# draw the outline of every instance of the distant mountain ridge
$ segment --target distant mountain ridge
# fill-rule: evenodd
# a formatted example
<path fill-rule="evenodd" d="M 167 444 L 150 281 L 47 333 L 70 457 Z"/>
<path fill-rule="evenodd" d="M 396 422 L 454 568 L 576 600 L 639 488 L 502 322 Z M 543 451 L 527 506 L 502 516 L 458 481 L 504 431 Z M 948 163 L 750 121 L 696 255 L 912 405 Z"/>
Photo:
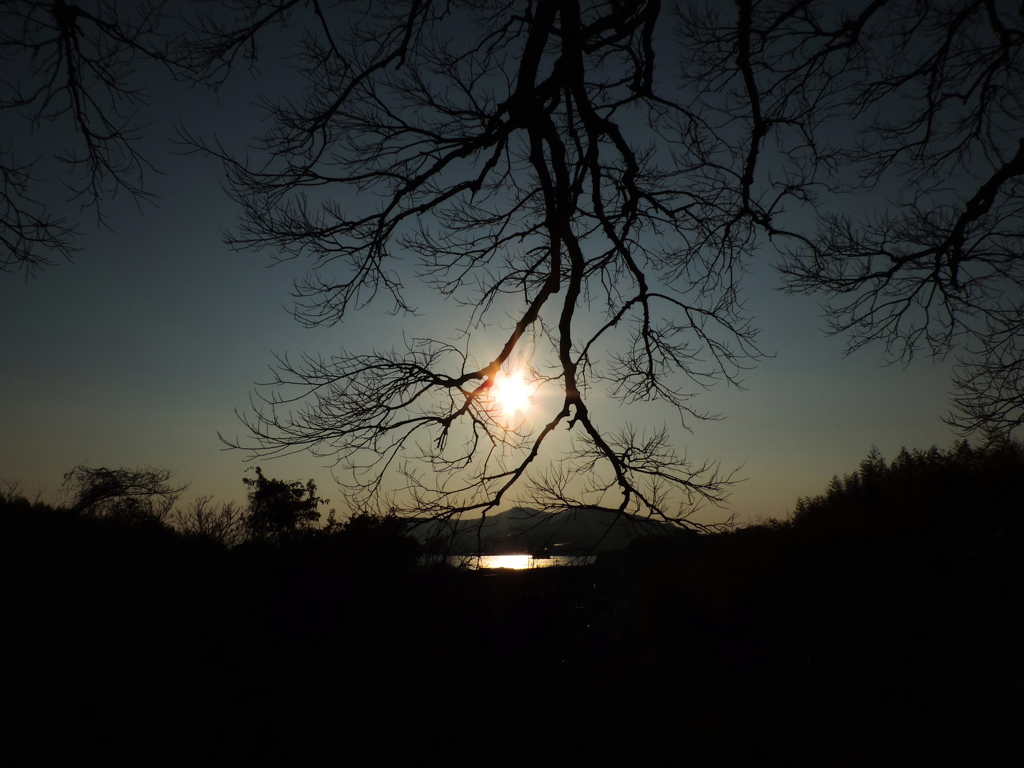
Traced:
<path fill-rule="evenodd" d="M 434 523 L 418 527 L 413 533 L 424 541 L 439 539 L 449 555 L 467 555 L 471 554 L 500 555 L 517 554 L 579 556 L 623 549 L 634 539 L 643 535 L 663 535 L 678 532 L 678 528 L 668 523 L 642 520 L 628 520 L 611 510 L 592 507 L 583 507 L 551 513 L 525 507 L 516 507 L 487 517 L 482 523 L 479 519 L 463 520 L 456 523 Z"/>

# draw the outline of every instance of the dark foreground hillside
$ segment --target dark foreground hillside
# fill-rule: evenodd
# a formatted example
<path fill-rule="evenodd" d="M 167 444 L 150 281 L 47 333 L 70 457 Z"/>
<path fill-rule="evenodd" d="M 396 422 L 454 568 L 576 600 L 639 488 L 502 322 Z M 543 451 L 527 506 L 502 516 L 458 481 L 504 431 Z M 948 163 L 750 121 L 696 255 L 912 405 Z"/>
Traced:
<path fill-rule="evenodd" d="M 24 765 L 101 760 L 104 765 L 308 765 L 321 760 L 362 764 L 402 760 L 477 763 L 522 759 L 705 765 L 809 766 L 994 764 L 1004 751 L 1017 752 L 1021 725 L 1020 541 L 1024 467 L 1019 446 L 905 455 L 888 464 L 874 456 L 819 498 L 800 501 L 794 521 L 715 535 L 644 539 L 590 567 L 490 573 L 413 566 L 397 534 L 366 537 L 366 532 L 230 549 L 164 529 L 125 525 L 8 499 L 0 507 L 6 600 L 5 747 Z"/>

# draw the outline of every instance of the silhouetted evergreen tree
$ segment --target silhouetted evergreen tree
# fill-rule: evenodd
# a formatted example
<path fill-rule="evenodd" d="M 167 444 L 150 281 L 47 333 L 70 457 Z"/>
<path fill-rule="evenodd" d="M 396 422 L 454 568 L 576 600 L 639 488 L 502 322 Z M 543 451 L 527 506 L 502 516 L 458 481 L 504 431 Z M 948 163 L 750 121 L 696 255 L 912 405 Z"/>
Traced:
<path fill-rule="evenodd" d="M 875 448 L 854 473 L 834 477 L 825 494 L 798 499 L 792 522 L 795 526 L 850 532 L 885 534 L 950 523 L 974 527 L 1002 526 L 1018 517 L 1024 503 L 1024 492 L 1020 480 L 1024 475 L 1024 447 L 1018 441 L 994 441 L 976 449 L 966 441 L 957 442 L 951 449 L 903 450 L 888 464 Z"/>

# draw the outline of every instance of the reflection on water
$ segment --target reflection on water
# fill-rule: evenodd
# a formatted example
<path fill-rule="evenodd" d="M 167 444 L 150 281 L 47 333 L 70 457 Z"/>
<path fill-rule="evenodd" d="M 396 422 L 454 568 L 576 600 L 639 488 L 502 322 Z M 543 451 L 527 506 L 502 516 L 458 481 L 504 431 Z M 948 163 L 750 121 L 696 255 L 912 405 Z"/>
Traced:
<path fill-rule="evenodd" d="M 592 556 L 582 557 L 554 556 L 543 558 L 536 558 L 530 555 L 458 556 L 449 557 L 448 562 L 454 565 L 476 569 L 502 569 L 521 570 L 557 566 L 586 564 L 594 562 L 596 558 Z"/>

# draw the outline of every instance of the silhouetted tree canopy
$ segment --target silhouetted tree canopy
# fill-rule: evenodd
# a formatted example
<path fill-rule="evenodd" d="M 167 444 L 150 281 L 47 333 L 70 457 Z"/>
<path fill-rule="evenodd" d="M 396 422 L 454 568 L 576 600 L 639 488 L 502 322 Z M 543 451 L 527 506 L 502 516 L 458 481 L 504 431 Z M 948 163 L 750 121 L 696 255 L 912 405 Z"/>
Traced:
<path fill-rule="evenodd" d="M 393 4 L 364 16 L 349 10 L 310 28 L 303 45 L 307 98 L 272 107 L 275 126 L 265 140 L 269 163 L 247 164 L 197 139 L 194 143 L 222 157 L 245 220 L 233 242 L 239 248 L 274 246 L 283 258 L 312 257 L 313 273 L 298 285 L 297 319 L 309 325 L 335 324 L 378 297 L 398 312 L 415 313 L 405 283 L 414 278 L 465 312 L 453 321 L 452 338 L 409 338 L 404 348 L 279 361 L 277 386 L 248 420 L 259 456 L 305 448 L 337 459 L 357 506 L 401 480 L 396 504 L 412 515 L 447 516 L 491 510 L 523 486 L 536 506 L 609 505 L 621 512 L 682 521 L 701 501 L 721 502 L 730 479 L 710 463 L 694 464 L 675 452 L 664 430 L 606 429 L 587 398 L 600 385 L 623 403 L 664 400 L 684 416 L 704 417 L 691 406 L 691 389 L 721 378 L 736 383 L 742 365 L 759 354 L 735 293 L 748 237 L 700 176 L 706 169 L 705 125 L 679 100 L 679 85 L 654 77 L 661 8 L 656 2 L 631 6 L 553 3 Z M 228 57 L 262 34 L 266 15 L 280 19 L 297 8 L 253 6 L 233 24 L 221 22 L 216 42 L 197 50 L 216 78 Z M 555 393 L 529 422 L 510 427 L 491 395 L 496 384 L 516 370 Z M 482 344 L 475 337 L 498 304 L 515 312 L 501 339 Z M 552 458 L 556 431 L 569 428 L 574 441 L 566 460 L 545 471 Z M 333 197 L 360 191 L 353 205 Z M 686 162 L 663 162 L 675 153 Z"/>
<path fill-rule="evenodd" d="M 286 540 L 313 529 L 319 521 L 319 506 L 328 501 L 316 496 L 316 485 L 312 479 L 305 484 L 297 481 L 286 481 L 264 477 L 260 467 L 255 467 L 255 478 L 243 478 L 243 482 L 250 488 L 248 507 L 244 517 L 244 523 L 250 538 L 256 541 L 279 541 Z"/>
<path fill-rule="evenodd" d="M 76 223 L 65 214 L 52 192 L 41 191 L 47 179 L 38 169 L 54 161 L 60 165 L 59 181 L 65 185 L 68 200 L 91 212 L 103 223 L 103 203 L 117 192 L 145 199 L 144 174 L 153 168 L 134 146 L 143 125 L 138 112 L 147 102 L 144 82 L 135 72 L 140 63 L 150 59 L 174 68 L 159 28 L 164 18 L 160 3 L 101 0 L 54 1 L 16 0 L 0 4 L 0 115 L 13 130 L 0 139 L 0 271 L 22 271 L 29 275 L 76 251 Z M 32 139 L 38 135 L 46 137 L 38 147 L 15 145 L 14 134 Z M 50 124 L 58 125 L 58 142 L 45 132 Z"/>
<path fill-rule="evenodd" d="M 742 370 L 762 355 L 741 301 L 741 276 L 754 258 L 775 258 L 789 291 L 823 295 L 832 331 L 850 334 L 850 350 L 878 341 L 895 360 L 955 353 L 959 359 L 952 424 L 999 435 L 1024 422 L 1024 262 L 1021 258 L 1024 157 L 1023 7 L 1008 0 L 781 0 L 683 3 L 671 12 L 657 0 L 406 0 L 389 3 L 276 0 L 238 0 L 212 8 L 185 5 L 172 41 L 158 42 L 155 11 L 126 14 L 112 4 L 6 3 L 3 60 L 28 65 L 4 70 L 0 108 L 44 119 L 71 119 L 85 149 L 69 161 L 84 174 L 76 189 L 90 204 L 115 187 L 140 195 L 142 162 L 129 141 L 135 123 L 122 109 L 140 96 L 125 80 L 133 62 L 153 59 L 212 87 L 230 87 L 237 68 L 267 64 L 260 51 L 285 49 L 305 88 L 265 100 L 269 129 L 244 153 L 182 129 L 185 144 L 221 159 L 243 218 L 230 243 L 309 265 L 296 287 L 295 317 L 306 326 L 335 325 L 375 302 L 396 313 L 430 315 L 442 303 L 461 312 L 446 336 L 411 333 L 399 346 L 278 360 L 275 377 L 244 419 L 253 439 L 234 442 L 265 458 L 304 449 L 333 460 L 356 509 L 383 493 L 408 516 L 448 518 L 491 510 L 513 499 L 547 510 L 591 506 L 691 525 L 694 508 L 723 501 L 732 478 L 712 462 L 693 462 L 674 448 L 669 430 L 622 426 L 593 403 L 600 392 L 625 407 L 654 400 L 674 406 L 682 422 L 715 416 L 696 407 L 693 395 L 716 382 L 739 384 Z M 7 252 L 0 264 L 38 265 L 40 254 L 70 249 L 71 231 L 61 219 L 25 197 L 30 168 L 5 150 Z M 495 391 L 514 373 L 545 394 L 526 421 L 502 413 Z"/>
<path fill-rule="evenodd" d="M 204 44 L 191 47 L 192 64 L 221 84 L 237 56 L 253 55 L 270 26 L 306 19 L 300 68 L 309 87 L 303 96 L 273 103 L 260 159 L 247 161 L 194 137 L 193 143 L 222 158 L 244 215 L 232 242 L 238 248 L 273 247 L 283 259 L 307 258 L 312 272 L 297 284 L 296 317 L 307 325 L 332 325 L 375 299 L 412 314 L 407 281 L 417 279 L 466 308 L 455 339 L 411 338 L 403 348 L 279 360 L 278 378 L 248 420 L 257 456 L 305 449 L 337 459 L 356 498 L 379 493 L 395 468 L 404 473 L 401 506 L 413 514 L 439 516 L 491 510 L 523 484 L 527 502 L 550 510 L 584 503 L 678 521 L 702 501 L 720 502 L 730 480 L 710 464 L 692 465 L 674 452 L 667 433 L 612 429 L 587 403 L 600 387 L 624 404 L 655 400 L 671 403 L 684 417 L 701 417 L 690 396 L 716 379 L 737 383 L 741 368 L 760 355 L 738 297 L 744 264 L 774 245 L 790 290 L 825 294 L 834 330 L 853 333 L 851 349 L 878 339 L 896 356 L 962 354 L 956 422 L 965 428 L 1010 429 L 1021 417 L 1015 381 L 1024 311 L 1020 254 L 1020 77 L 1021 11 L 1007 3 L 795 2 L 684 3 L 675 19 L 658 3 L 550 2 L 395 3 L 362 15 L 352 7 L 245 2 L 234 19 L 208 17 Z M 514 367 L 560 392 L 537 423 L 510 430 L 496 415 L 490 389 Z M 504 339 L 482 346 L 475 340 L 497 307 L 516 307 Z M 547 471 L 552 435 L 568 427 L 575 440 L 564 461 Z"/>
<path fill-rule="evenodd" d="M 691 50 L 702 52 L 686 69 L 697 85 L 713 97 L 729 88 L 737 98 L 722 100 L 722 115 L 748 126 L 751 138 L 743 177 L 773 195 L 799 188 L 815 214 L 815 228 L 801 227 L 776 240 L 784 256 L 781 266 L 790 290 L 824 296 L 832 331 L 850 335 L 849 350 L 880 341 L 892 359 L 906 362 L 919 353 L 941 358 L 954 351 L 959 359 L 952 423 L 968 433 L 979 429 L 1004 434 L 1024 422 L 1024 206 L 1024 6 L 1008 0 L 881 0 L 859 3 L 738 1 L 735 10 L 686 14 Z M 783 169 L 762 161 L 758 150 L 777 151 L 773 144 L 787 153 Z M 765 209 L 765 233 L 792 228 Z M 824 190 L 845 194 L 827 201 Z"/>

